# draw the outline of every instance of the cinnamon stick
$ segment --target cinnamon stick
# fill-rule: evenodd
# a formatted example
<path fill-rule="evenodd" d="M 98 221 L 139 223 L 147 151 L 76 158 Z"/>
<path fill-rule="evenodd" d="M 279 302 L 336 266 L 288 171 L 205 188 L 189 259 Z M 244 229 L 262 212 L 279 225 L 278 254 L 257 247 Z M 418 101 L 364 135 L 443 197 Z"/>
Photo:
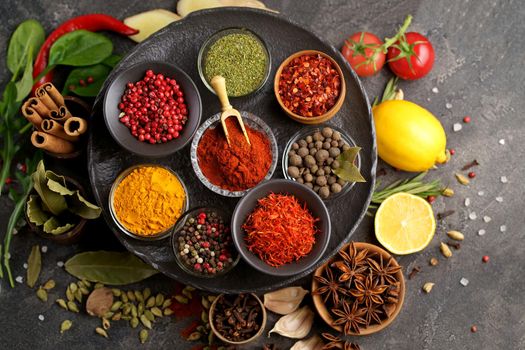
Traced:
<path fill-rule="evenodd" d="M 49 118 L 54 120 L 58 122 L 64 122 L 73 116 L 71 114 L 65 105 L 61 106 L 54 110 L 51 110 L 49 114 L 48 115 Z"/>
<path fill-rule="evenodd" d="M 21 111 L 24 117 L 30 122 L 31 122 L 36 129 L 41 130 L 41 124 L 43 120 L 41 115 L 31 106 L 31 101 L 29 100 L 22 105 Z"/>
<path fill-rule="evenodd" d="M 48 82 L 42 85 L 41 85 L 40 89 L 43 89 L 47 94 L 53 101 L 57 106 L 63 106 L 66 104 L 62 95 L 56 88 L 53 84 Z"/>
<path fill-rule="evenodd" d="M 78 140 L 79 136 L 74 136 L 69 134 L 65 132 L 64 127 L 56 121 L 51 119 L 46 119 L 42 121 L 41 126 L 42 131 L 68 141 L 74 142 Z"/>
<path fill-rule="evenodd" d="M 64 129 L 66 134 L 72 136 L 79 136 L 87 131 L 87 121 L 81 118 L 77 117 L 70 117 L 72 118 L 67 119 L 64 124 Z"/>
<path fill-rule="evenodd" d="M 59 105 L 57 105 L 51 97 L 46 90 L 41 87 L 35 91 L 35 95 L 50 111 L 57 110 L 58 110 Z"/>
<path fill-rule="evenodd" d="M 51 152 L 61 154 L 65 154 L 70 153 L 74 151 L 74 147 L 72 143 L 50 134 L 45 133 L 40 131 L 34 131 L 31 137 L 31 141 L 34 146 Z"/>

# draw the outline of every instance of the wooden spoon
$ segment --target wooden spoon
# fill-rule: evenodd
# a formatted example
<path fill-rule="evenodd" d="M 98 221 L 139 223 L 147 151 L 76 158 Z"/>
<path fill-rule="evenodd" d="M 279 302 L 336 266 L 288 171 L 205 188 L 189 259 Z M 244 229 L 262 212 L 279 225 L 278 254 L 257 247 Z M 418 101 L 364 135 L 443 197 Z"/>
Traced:
<path fill-rule="evenodd" d="M 236 117 L 248 144 L 251 145 L 248 134 L 247 134 L 240 112 L 233 108 L 229 101 L 226 89 L 225 79 L 221 76 L 214 76 L 210 83 L 218 97 L 220 101 L 222 109 L 222 112 L 220 120 L 229 146 L 230 145 L 229 134 L 225 122 L 227 118 L 232 116 Z"/>

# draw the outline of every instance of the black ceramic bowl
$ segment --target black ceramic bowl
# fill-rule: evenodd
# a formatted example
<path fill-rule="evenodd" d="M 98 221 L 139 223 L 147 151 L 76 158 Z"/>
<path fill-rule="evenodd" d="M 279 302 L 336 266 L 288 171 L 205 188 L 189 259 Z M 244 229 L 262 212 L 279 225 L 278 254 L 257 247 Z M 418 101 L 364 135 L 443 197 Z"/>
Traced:
<path fill-rule="evenodd" d="M 234 242 L 236 247 L 240 254 L 247 263 L 256 269 L 264 273 L 277 276 L 290 276 L 298 274 L 306 270 L 312 266 L 322 257 L 329 242 L 331 231 L 331 225 L 329 213 L 324 203 L 316 193 L 307 187 L 292 180 L 283 179 L 279 179 L 262 183 L 248 192 L 238 203 L 233 214 L 231 227 Z M 258 200 L 272 193 L 277 193 L 293 195 L 303 204 L 304 203 L 308 209 L 315 218 L 319 218 L 317 225 L 319 232 L 316 236 L 316 241 L 311 252 L 306 256 L 296 261 L 277 267 L 273 267 L 267 264 L 254 254 L 247 249 L 244 239 L 244 231 L 242 227 L 248 217 L 252 212 L 256 206 Z"/>
<path fill-rule="evenodd" d="M 201 97 L 197 88 L 191 78 L 182 70 L 176 66 L 167 62 L 153 61 L 149 61 L 136 64 L 118 74 L 108 86 L 104 98 L 104 104 L 103 108 L 105 123 L 112 136 L 120 146 L 131 152 L 142 156 L 151 157 L 161 157 L 169 155 L 183 148 L 193 137 L 201 121 L 202 109 Z M 125 91 L 127 83 L 140 81 L 148 69 L 153 70 L 156 74 L 161 73 L 168 77 L 175 79 L 182 89 L 189 114 L 188 119 L 180 136 L 176 139 L 160 144 L 152 144 L 138 141 L 124 124 L 119 121 L 120 110 L 117 108 Z"/>

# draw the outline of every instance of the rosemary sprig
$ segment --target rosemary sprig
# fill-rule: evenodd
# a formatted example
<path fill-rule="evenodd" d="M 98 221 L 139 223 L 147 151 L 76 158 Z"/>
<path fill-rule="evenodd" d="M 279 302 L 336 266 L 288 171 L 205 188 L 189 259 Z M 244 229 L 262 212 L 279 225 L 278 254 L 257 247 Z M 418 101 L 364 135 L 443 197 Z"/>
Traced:
<path fill-rule="evenodd" d="M 394 194 L 401 192 L 409 193 L 426 199 L 429 196 L 434 196 L 436 197 L 442 194 L 443 187 L 439 180 L 435 180 L 428 182 L 423 182 L 423 178 L 426 176 L 427 172 L 423 172 L 412 178 L 396 181 L 381 190 L 378 190 L 380 183 L 378 182 L 374 191 L 371 202 L 368 209 L 370 211 L 378 208 L 381 203 L 387 198 Z"/>

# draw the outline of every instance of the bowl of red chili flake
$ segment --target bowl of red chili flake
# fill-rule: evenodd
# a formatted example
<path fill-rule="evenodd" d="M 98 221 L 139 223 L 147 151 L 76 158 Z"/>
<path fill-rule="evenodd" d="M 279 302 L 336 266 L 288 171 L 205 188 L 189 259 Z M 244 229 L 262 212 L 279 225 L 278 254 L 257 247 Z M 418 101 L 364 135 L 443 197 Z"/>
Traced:
<path fill-rule="evenodd" d="M 291 55 L 281 64 L 276 73 L 274 83 L 274 92 L 278 102 L 287 115 L 299 122 L 305 124 L 317 124 L 325 122 L 332 118 L 339 110 L 343 104 L 346 93 L 346 87 L 343 73 L 340 67 L 333 58 L 322 52 L 314 50 L 304 50 Z"/>
<path fill-rule="evenodd" d="M 264 273 L 277 276 L 288 276 L 297 275 L 312 269 L 323 255 L 328 245 L 331 232 L 331 225 L 329 213 L 324 203 L 318 195 L 310 189 L 292 180 L 279 179 L 266 182 L 249 191 L 239 202 L 234 211 L 232 221 L 232 234 L 235 245 L 240 254 L 247 263 L 256 269 Z"/>

